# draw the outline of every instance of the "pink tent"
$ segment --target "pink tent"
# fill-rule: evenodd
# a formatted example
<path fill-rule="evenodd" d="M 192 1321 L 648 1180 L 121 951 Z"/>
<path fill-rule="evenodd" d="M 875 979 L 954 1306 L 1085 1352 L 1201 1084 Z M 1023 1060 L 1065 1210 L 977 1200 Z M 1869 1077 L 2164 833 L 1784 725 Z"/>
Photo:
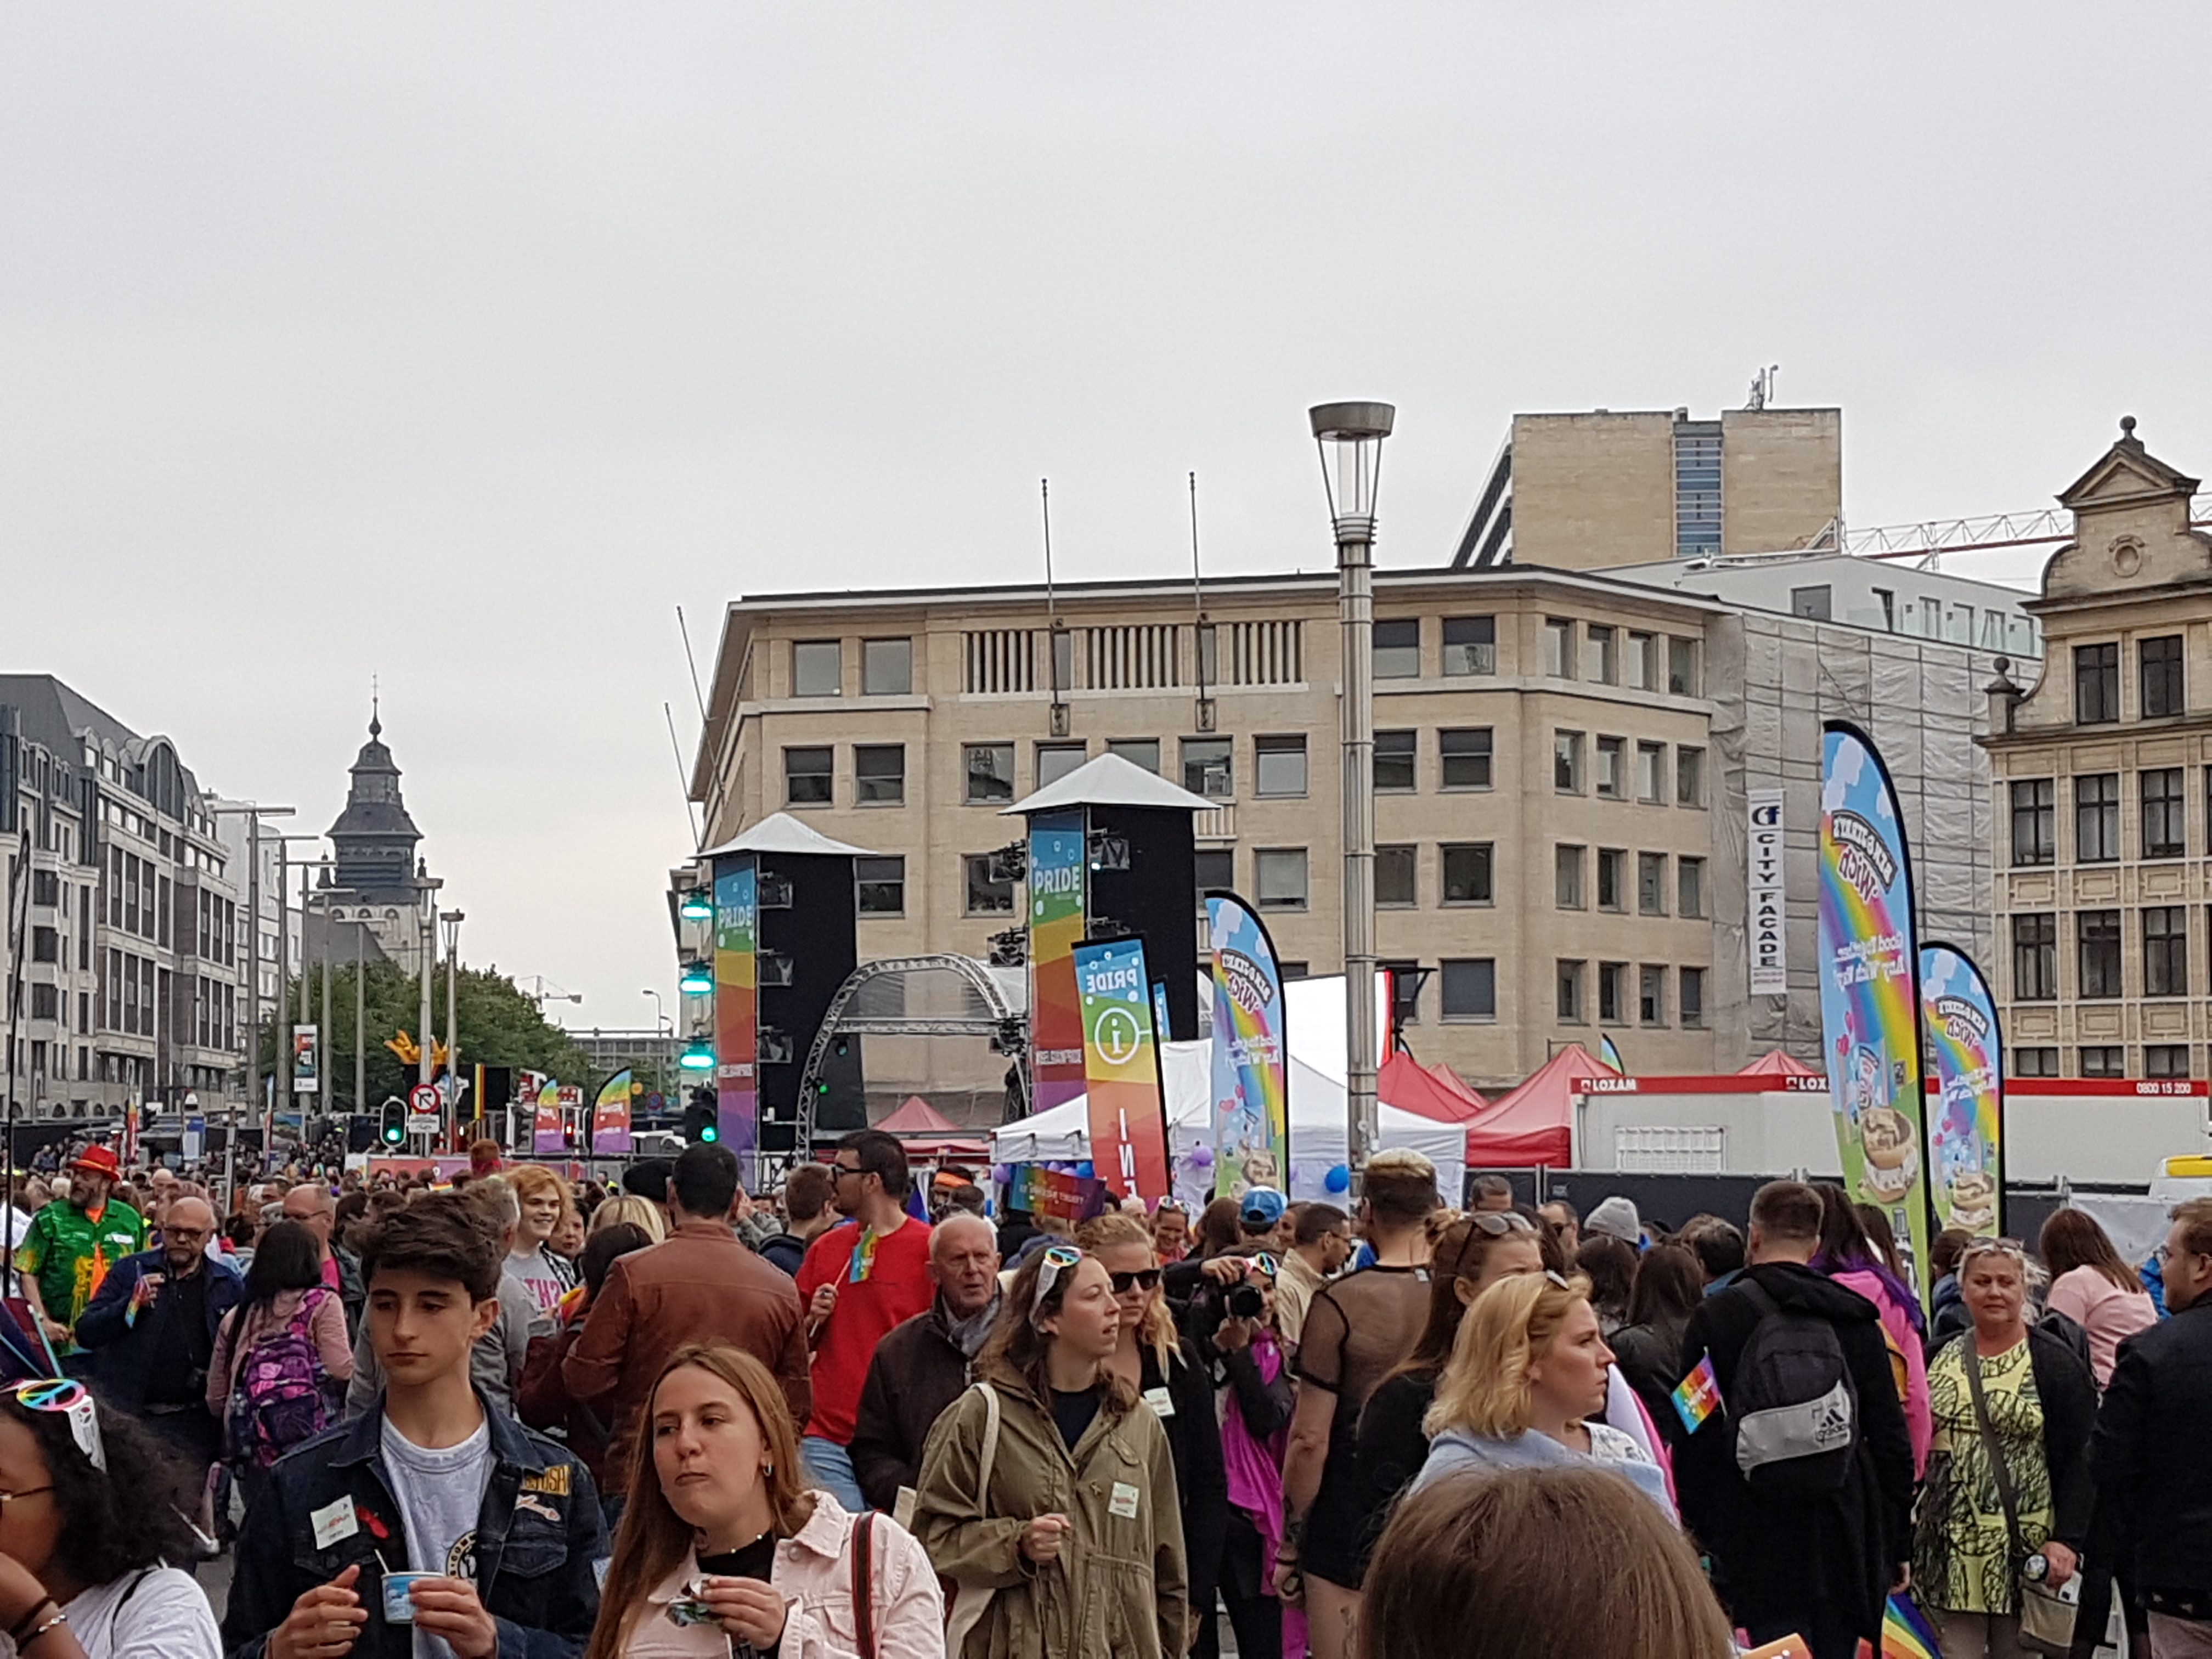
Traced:
<path fill-rule="evenodd" d="M 888 1116 L 872 1127 L 898 1136 L 911 1156 L 962 1158 L 978 1160 L 988 1158 L 988 1131 L 967 1128 L 956 1125 L 918 1096 L 909 1097 Z"/>
<path fill-rule="evenodd" d="M 1554 1054 L 1540 1070 L 1472 1120 L 1468 1127 L 1467 1165 L 1471 1169 L 1550 1167 L 1565 1169 L 1571 1165 L 1573 1103 L 1571 1086 L 1575 1079 L 1617 1075 L 1613 1069 L 1572 1042 Z"/>
<path fill-rule="evenodd" d="M 1489 1108 L 1490 1103 L 1443 1062 L 1423 1066 L 1411 1053 L 1400 1048 L 1390 1054 L 1379 1070 L 1377 1086 L 1378 1099 L 1387 1104 L 1443 1123 L 1466 1122 Z"/>
<path fill-rule="evenodd" d="M 1816 1069 L 1797 1060 L 1784 1050 L 1778 1049 L 1755 1060 L 1740 1069 L 1739 1075 L 1780 1076 L 1820 1076 Z"/>

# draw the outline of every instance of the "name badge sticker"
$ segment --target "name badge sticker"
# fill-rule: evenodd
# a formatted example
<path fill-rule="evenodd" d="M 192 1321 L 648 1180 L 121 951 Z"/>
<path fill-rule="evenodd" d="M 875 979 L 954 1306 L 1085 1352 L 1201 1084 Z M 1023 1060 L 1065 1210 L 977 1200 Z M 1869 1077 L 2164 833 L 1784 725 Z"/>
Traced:
<path fill-rule="evenodd" d="M 1125 1482 L 1115 1482 L 1109 1503 L 1109 1513 L 1115 1517 L 1134 1519 L 1139 1515 L 1139 1487 Z"/>
<path fill-rule="evenodd" d="M 315 1547 L 326 1550 L 337 1542 L 358 1534 L 361 1527 L 349 1498 L 341 1497 L 322 1508 L 311 1511 L 309 1516 Z"/>
<path fill-rule="evenodd" d="M 1152 1408 L 1159 1418 L 1164 1420 L 1176 1416 L 1176 1409 L 1168 1389 L 1163 1385 L 1145 1391 L 1142 1397 L 1145 1403 Z"/>

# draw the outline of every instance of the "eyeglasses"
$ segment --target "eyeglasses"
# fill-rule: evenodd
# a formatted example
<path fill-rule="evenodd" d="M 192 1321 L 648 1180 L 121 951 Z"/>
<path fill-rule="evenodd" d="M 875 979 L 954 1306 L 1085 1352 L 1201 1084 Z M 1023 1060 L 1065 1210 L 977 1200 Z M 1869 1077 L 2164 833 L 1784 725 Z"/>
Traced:
<path fill-rule="evenodd" d="M 834 1180 L 842 1176 L 863 1175 L 866 1170 L 860 1165 L 848 1165 L 834 1162 L 829 1166 Z"/>
<path fill-rule="evenodd" d="M 1083 1258 L 1083 1253 L 1072 1244 L 1054 1244 L 1041 1251 L 1041 1269 L 1033 1297 L 1030 1313 L 1032 1320 L 1061 1273 L 1078 1265 Z"/>
<path fill-rule="evenodd" d="M 1158 1287 L 1162 1277 L 1161 1268 L 1156 1267 L 1114 1273 L 1109 1275 L 1114 1293 L 1117 1296 L 1127 1294 L 1133 1286 L 1148 1292 Z"/>
<path fill-rule="evenodd" d="M 1533 1235 L 1535 1230 L 1527 1218 L 1515 1212 L 1471 1212 L 1467 1217 L 1472 1224 L 1491 1237 L 1503 1237 L 1516 1232 Z"/>

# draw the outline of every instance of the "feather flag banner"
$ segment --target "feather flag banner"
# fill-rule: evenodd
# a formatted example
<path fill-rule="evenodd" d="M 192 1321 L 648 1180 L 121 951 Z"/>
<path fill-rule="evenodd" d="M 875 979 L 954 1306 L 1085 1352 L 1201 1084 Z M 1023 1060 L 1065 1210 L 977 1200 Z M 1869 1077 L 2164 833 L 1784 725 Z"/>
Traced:
<path fill-rule="evenodd" d="M 1881 1632 L 1881 1659 L 1940 1659 L 1940 1650 L 1934 1630 L 1909 1592 L 1891 1595 L 1887 1600 Z"/>

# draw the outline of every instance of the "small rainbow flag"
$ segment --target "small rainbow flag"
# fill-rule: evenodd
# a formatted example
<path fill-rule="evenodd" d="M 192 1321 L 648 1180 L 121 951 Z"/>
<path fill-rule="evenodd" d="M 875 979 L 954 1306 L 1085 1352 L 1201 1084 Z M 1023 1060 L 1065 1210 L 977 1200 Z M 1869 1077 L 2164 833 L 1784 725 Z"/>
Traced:
<path fill-rule="evenodd" d="M 1687 1432 L 1694 1434 L 1721 1407 L 1722 1401 L 1716 1372 L 1708 1352 L 1672 1393 L 1671 1401 Z"/>
<path fill-rule="evenodd" d="M 1909 1592 L 1891 1595 L 1887 1600 L 1881 1632 L 1881 1659 L 1939 1659 L 1940 1648 L 1934 1631 Z"/>

